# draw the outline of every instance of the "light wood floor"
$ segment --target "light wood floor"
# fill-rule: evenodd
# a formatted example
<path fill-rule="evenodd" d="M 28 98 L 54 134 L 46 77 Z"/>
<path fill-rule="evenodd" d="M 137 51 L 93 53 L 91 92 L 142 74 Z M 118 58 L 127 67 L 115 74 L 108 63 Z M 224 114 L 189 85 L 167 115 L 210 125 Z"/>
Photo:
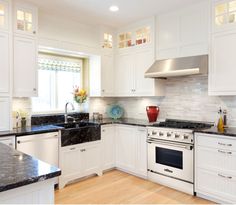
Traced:
<path fill-rule="evenodd" d="M 66 186 L 63 190 L 57 190 L 55 193 L 55 203 L 58 204 L 208 204 L 213 203 L 193 196 L 191 196 L 186 194 L 151 182 L 116 170 L 113 170 L 106 173 L 101 177 L 96 176 L 77 183 Z"/>

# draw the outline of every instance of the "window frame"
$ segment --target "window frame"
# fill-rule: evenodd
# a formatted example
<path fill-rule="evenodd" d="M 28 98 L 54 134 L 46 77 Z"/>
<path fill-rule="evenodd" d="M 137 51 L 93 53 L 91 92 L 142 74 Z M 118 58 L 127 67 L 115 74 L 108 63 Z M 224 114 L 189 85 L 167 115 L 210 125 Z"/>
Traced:
<path fill-rule="evenodd" d="M 84 85 L 84 63 L 85 57 L 83 57 L 75 55 L 70 55 L 66 52 L 64 53 L 58 52 L 48 52 L 44 50 L 46 49 L 41 50 L 39 49 L 38 55 L 43 54 L 55 56 L 60 56 L 66 58 L 77 58 L 81 60 L 82 60 L 82 67 L 80 70 L 80 77 L 81 75 L 80 81 L 80 85 L 77 85 L 81 87 Z M 40 111 L 34 111 L 33 108 L 33 98 L 31 98 L 31 111 L 33 115 L 46 114 L 61 114 L 65 112 L 65 110 L 63 109 L 48 110 Z M 58 71 L 56 71 L 56 73 L 54 76 L 54 83 L 55 87 L 54 88 L 55 96 L 50 96 L 56 108 L 58 105 L 58 83 L 56 82 L 57 80 Z M 73 100 L 71 103 L 75 104 L 74 103 Z M 38 81 L 40 80 L 38 79 L 37 79 Z"/>

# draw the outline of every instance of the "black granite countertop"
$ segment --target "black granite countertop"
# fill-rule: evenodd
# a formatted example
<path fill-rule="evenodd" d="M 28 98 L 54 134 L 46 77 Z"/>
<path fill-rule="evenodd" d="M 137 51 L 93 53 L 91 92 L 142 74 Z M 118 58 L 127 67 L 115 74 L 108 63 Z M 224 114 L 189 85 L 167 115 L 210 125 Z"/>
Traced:
<path fill-rule="evenodd" d="M 0 143 L 0 192 L 6 191 L 12 189 L 30 184 L 56 177 L 61 175 L 61 170 L 56 167 L 50 165 L 28 155 L 22 153 L 11 148 L 4 144 Z"/>
<path fill-rule="evenodd" d="M 145 127 L 148 126 L 152 126 L 153 124 L 154 123 L 150 123 L 146 120 L 135 119 L 129 118 L 123 118 L 115 120 L 113 119 L 107 118 L 102 119 L 104 120 L 96 121 L 92 121 L 91 119 L 91 122 L 97 123 L 101 125 L 116 124 L 122 124 L 126 125 L 141 126 Z"/>
<path fill-rule="evenodd" d="M 203 130 L 199 130 L 195 132 L 198 133 L 202 133 L 209 134 L 220 135 L 232 137 L 236 137 L 236 127 L 231 127 L 227 128 L 223 131 L 220 131 L 216 128 L 218 127 L 214 127 L 207 129 Z"/>
<path fill-rule="evenodd" d="M 62 127 L 50 125 L 44 125 L 42 126 L 31 126 L 24 128 L 12 129 L 14 130 L 8 131 L 1 131 L 0 133 L 0 137 L 11 136 L 11 135 L 20 136 L 36 134 L 51 132 L 55 132 L 61 129 L 63 129 Z"/>

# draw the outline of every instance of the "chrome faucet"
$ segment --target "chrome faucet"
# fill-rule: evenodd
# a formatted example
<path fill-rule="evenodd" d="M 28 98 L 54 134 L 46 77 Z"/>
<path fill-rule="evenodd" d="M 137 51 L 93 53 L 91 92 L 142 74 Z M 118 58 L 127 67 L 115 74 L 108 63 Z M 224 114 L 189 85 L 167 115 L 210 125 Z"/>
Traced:
<path fill-rule="evenodd" d="M 65 116 L 64 114 L 65 118 L 65 123 L 68 123 L 68 105 L 71 105 L 73 111 L 74 110 L 75 110 L 74 106 L 71 102 L 67 102 L 65 106 Z"/>

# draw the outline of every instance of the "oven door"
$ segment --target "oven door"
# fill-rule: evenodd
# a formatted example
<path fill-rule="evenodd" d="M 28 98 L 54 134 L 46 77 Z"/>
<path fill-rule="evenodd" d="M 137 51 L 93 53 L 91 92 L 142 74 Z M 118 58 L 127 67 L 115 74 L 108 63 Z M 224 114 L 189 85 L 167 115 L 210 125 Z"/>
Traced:
<path fill-rule="evenodd" d="M 184 181 L 193 183 L 193 145 L 189 145 L 180 143 L 163 141 L 159 140 L 155 140 L 149 139 L 148 142 L 148 169 L 153 172 L 176 178 Z"/>

